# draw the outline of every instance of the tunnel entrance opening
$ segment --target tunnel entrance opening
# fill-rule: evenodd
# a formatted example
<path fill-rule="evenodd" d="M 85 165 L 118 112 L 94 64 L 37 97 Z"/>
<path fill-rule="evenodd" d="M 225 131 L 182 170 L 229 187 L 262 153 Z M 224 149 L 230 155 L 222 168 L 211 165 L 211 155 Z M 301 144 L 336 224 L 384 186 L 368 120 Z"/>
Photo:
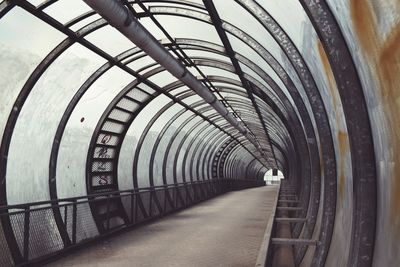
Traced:
<path fill-rule="evenodd" d="M 285 178 L 283 174 L 280 170 L 276 169 L 271 169 L 267 171 L 264 176 L 264 180 L 266 183 L 266 185 L 271 185 L 280 184 L 281 180 Z"/>

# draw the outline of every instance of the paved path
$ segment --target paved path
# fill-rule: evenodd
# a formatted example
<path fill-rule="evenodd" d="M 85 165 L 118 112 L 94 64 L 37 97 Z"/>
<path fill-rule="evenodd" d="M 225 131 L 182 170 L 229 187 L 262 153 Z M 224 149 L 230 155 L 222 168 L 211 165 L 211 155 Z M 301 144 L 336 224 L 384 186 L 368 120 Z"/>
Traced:
<path fill-rule="evenodd" d="M 254 266 L 257 258 L 271 210 L 277 193 L 277 186 L 268 186 L 232 192 L 220 196 L 138 228 L 134 230 L 108 239 L 80 250 L 51 264 L 51 266 L 162 266 L 177 266 L 181 267 L 198 266 Z"/>

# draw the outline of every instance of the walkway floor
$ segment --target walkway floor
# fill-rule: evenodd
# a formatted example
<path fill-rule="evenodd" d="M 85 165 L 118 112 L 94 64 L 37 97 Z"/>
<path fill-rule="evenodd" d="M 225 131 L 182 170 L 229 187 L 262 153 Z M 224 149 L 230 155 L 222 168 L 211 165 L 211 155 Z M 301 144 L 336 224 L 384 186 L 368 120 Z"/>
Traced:
<path fill-rule="evenodd" d="M 184 267 L 193 266 L 254 266 L 256 261 L 270 214 L 277 192 L 277 186 L 268 186 L 232 192 L 220 196 L 138 228 L 134 230 L 108 239 L 80 250 L 51 264 L 50 266 L 178 266 Z"/>

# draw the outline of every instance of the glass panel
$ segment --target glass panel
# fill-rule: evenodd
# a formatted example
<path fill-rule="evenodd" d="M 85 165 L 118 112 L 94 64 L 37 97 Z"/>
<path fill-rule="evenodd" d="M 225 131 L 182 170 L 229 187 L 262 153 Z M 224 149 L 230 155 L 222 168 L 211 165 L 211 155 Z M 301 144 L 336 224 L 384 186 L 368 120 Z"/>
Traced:
<path fill-rule="evenodd" d="M 182 108 L 178 111 L 178 109 L 174 115 L 181 114 L 179 117 L 175 117 L 174 120 L 161 137 L 160 141 L 156 150 L 154 160 L 154 166 L 153 170 L 154 180 L 157 180 L 159 185 L 163 183 L 163 168 L 164 158 L 166 151 L 168 145 L 170 141 L 177 129 L 183 121 L 189 117 L 191 112 L 186 111 Z M 167 181 L 167 184 L 173 183 L 173 181 Z M 180 112 L 183 111 L 183 113 Z"/>
<path fill-rule="evenodd" d="M 169 93 L 173 94 L 172 95 L 176 96 L 182 93 L 190 91 L 191 89 L 190 90 L 187 86 L 184 85 L 180 86 L 180 87 L 169 91 Z"/>
<path fill-rule="evenodd" d="M 161 114 L 157 120 L 150 129 L 146 136 L 141 149 L 138 162 L 138 166 L 137 173 L 141 180 L 149 180 L 150 163 L 150 159 L 153 148 L 156 141 L 159 135 L 165 124 L 169 122 L 172 118 L 178 111 L 182 110 L 182 105 L 176 104 L 171 107 Z M 162 168 L 162 162 L 153 161 L 154 176 L 153 179 L 155 186 L 163 185 L 162 174 L 161 170 Z"/>
<path fill-rule="evenodd" d="M 232 35 L 231 34 L 227 34 L 230 41 L 232 45 L 233 49 L 239 51 L 254 63 L 255 63 L 262 69 L 277 83 L 280 88 L 284 88 L 285 87 L 281 80 L 266 61 L 258 54 L 252 49 L 240 40 Z"/>
<path fill-rule="evenodd" d="M 215 5 L 219 14 L 220 14 L 221 19 L 226 21 L 234 25 L 247 34 L 248 34 L 257 41 L 270 51 L 270 52 L 275 58 L 279 59 L 282 50 L 276 42 L 264 27 L 250 14 L 243 8 L 235 2 L 221 1 L 215 1 Z M 240 50 L 236 50 L 243 55 L 247 55 L 244 51 L 239 49 Z M 237 18 L 240 13 L 240 19 Z M 291 20 L 288 21 L 292 22 Z"/>
<path fill-rule="evenodd" d="M 87 40 L 91 42 L 99 48 L 103 50 L 113 56 L 115 56 L 126 50 L 135 46 L 131 41 L 114 28 L 108 25 L 107 25 L 83 37 Z M 108 38 L 104 38 L 105 35 Z"/>
<path fill-rule="evenodd" d="M 201 166 L 205 175 L 206 176 L 202 178 L 205 180 L 212 179 L 212 155 L 214 152 L 215 148 L 215 144 L 219 143 L 222 137 L 227 135 L 222 132 L 216 128 L 215 128 L 212 133 L 210 137 L 201 152 L 202 162 L 203 160 L 203 166 Z"/>
<path fill-rule="evenodd" d="M 294 42 L 297 47 L 301 47 L 304 34 L 304 25 L 308 20 L 304 10 L 301 5 L 299 1 L 271 1 L 271 3 L 265 3 L 265 1 L 257 1 L 264 9 L 268 11 L 286 32 Z"/>
<path fill-rule="evenodd" d="M 153 82 L 162 88 L 163 87 L 177 80 L 177 78 L 176 78 L 167 71 L 164 70 L 164 71 L 150 77 L 149 80 Z"/>
<path fill-rule="evenodd" d="M 87 5 L 86 5 L 84 1 L 80 0 L 58 0 L 58 1 L 54 3 L 45 9 L 44 12 L 53 17 L 57 20 L 63 24 L 64 24 L 77 17 L 87 12 L 93 10 Z"/>
<path fill-rule="evenodd" d="M 187 140 L 186 144 L 187 150 L 186 159 L 183 166 L 181 167 L 184 169 L 186 181 L 197 180 L 197 176 L 192 176 L 191 168 L 192 169 L 194 165 L 194 169 L 198 163 L 193 161 L 193 157 L 194 149 L 196 145 L 198 140 L 203 136 L 204 136 L 204 132 L 207 128 L 212 127 L 208 122 L 204 122 L 198 126 L 192 133 L 188 139 Z"/>
<path fill-rule="evenodd" d="M 118 184 L 120 190 L 129 189 L 133 189 L 133 162 L 137 147 L 137 143 L 142 133 L 146 126 L 152 118 L 159 110 L 163 106 L 170 102 L 169 98 L 163 95 L 160 95 L 155 99 L 148 104 L 137 116 L 129 128 L 122 144 L 119 160 L 118 167 Z M 138 183 L 139 187 L 149 187 L 149 180 L 138 177 Z"/>
<path fill-rule="evenodd" d="M 97 14 L 93 14 L 93 15 L 80 21 L 76 23 L 69 27 L 74 31 L 77 31 L 84 27 L 85 26 L 101 18 L 101 16 Z"/>
<path fill-rule="evenodd" d="M 203 73 L 209 76 L 212 75 L 221 76 L 233 79 L 239 81 L 240 79 L 237 75 L 231 72 L 213 67 L 212 67 L 200 66 L 202 67 L 198 67 L 203 71 Z"/>
<path fill-rule="evenodd" d="M 172 174 L 172 167 L 173 159 L 172 159 L 174 155 L 173 152 L 169 152 L 174 149 L 171 146 L 171 150 L 167 152 L 167 148 L 170 143 L 171 142 L 175 142 L 172 139 L 178 129 L 189 117 L 193 116 L 193 112 L 187 111 L 185 113 L 175 120 L 171 126 L 168 129 L 164 135 L 160 142 L 160 148 L 158 149 L 156 157 L 159 162 L 164 161 L 165 154 L 168 153 L 166 160 L 167 160 L 166 168 L 166 178 L 167 184 L 173 184 L 174 182 Z"/>
<path fill-rule="evenodd" d="M 44 2 L 44 0 L 29 0 L 27 1 L 33 4 L 33 5 L 37 6 Z"/>
<path fill-rule="evenodd" d="M 196 39 L 207 40 L 214 43 L 222 45 L 219 37 L 213 25 L 206 24 L 202 22 L 182 17 L 174 16 L 157 15 L 156 17 L 159 22 L 165 29 L 169 34 L 175 38 L 191 38 Z"/>
<path fill-rule="evenodd" d="M 213 127 L 214 128 L 208 128 L 207 133 L 211 133 L 203 140 L 202 139 L 203 143 L 200 146 L 198 154 L 199 154 L 199 162 L 202 164 L 198 165 L 198 166 L 197 170 L 199 174 L 199 180 L 207 180 L 212 178 L 210 177 L 208 172 L 208 168 L 212 168 L 212 167 L 208 161 L 208 160 L 207 156 L 210 148 L 210 145 L 214 142 L 212 141 L 219 137 L 220 136 L 224 134 L 219 130 L 217 128 Z"/>
<path fill-rule="evenodd" d="M 188 105 L 193 105 L 191 104 L 196 103 L 200 101 L 201 102 L 205 102 L 201 97 L 197 95 L 195 95 L 182 99 L 182 101 Z"/>
<path fill-rule="evenodd" d="M 175 156 L 177 160 L 176 163 L 177 168 L 176 169 L 176 178 L 178 183 L 179 183 L 183 182 L 182 177 L 182 159 L 185 152 L 186 154 L 186 150 L 181 148 L 178 153 L 178 148 L 186 134 L 189 129 L 194 125 L 202 121 L 203 120 L 199 117 L 195 117 L 187 123 L 184 127 L 179 133 L 177 137 L 173 142 L 172 146 L 169 152 L 167 166 L 167 171 L 166 173 L 168 182 L 169 181 L 173 180 L 173 175 L 174 169 L 173 171 Z"/>
<path fill-rule="evenodd" d="M 59 197 L 63 197 L 80 196 L 86 194 L 86 181 L 85 176 L 87 153 L 94 129 L 109 104 L 124 87 L 131 82 L 132 76 L 131 76 L 117 67 L 113 67 L 99 78 L 89 89 L 81 99 L 72 113 L 67 125 L 60 144 L 60 149 L 57 170 L 57 188 Z"/>
<path fill-rule="evenodd" d="M 190 50 L 186 49 L 185 52 L 188 56 L 192 58 L 195 57 L 203 57 L 215 59 L 225 61 L 229 60 L 229 56 L 228 58 L 227 56 L 214 53 L 206 51 L 196 50 Z"/>
<path fill-rule="evenodd" d="M 7 188 L 9 203 L 23 203 L 48 199 L 48 159 L 49 159 L 53 140 L 58 124 L 70 100 L 90 73 L 99 67 L 102 61 L 97 58 L 90 52 L 79 45 L 75 45 L 64 53 L 48 68 L 35 85 L 31 92 L 22 109 L 14 131 L 10 149 L 8 165 Z M 22 165 L 26 167 L 21 168 Z"/>
<path fill-rule="evenodd" d="M 47 54 L 60 42 L 65 38 L 65 35 L 55 30 L 35 17 L 18 7 L 13 7 L 0 21 L 0 70 L 0 97 L 1 101 L 0 110 L 0 139 L 2 137 L 7 119 L 13 107 L 15 101 L 21 89 L 31 73 Z M 24 23 L 24 27 L 19 26 Z M 18 28 L 18 34 L 15 32 Z"/>
<path fill-rule="evenodd" d="M 207 145 L 206 141 L 211 135 L 212 130 L 216 128 L 215 127 L 210 125 L 208 125 L 208 127 L 202 131 L 202 133 L 198 135 L 198 139 L 196 136 L 196 140 L 193 144 L 191 149 L 192 151 L 192 155 L 194 154 L 189 160 L 187 164 L 191 166 L 191 175 L 194 181 L 200 180 L 204 180 L 204 177 L 202 177 L 202 173 L 199 172 L 200 167 L 201 167 L 203 162 L 200 153 L 201 152 L 203 147 Z"/>
<path fill-rule="evenodd" d="M 136 71 L 147 66 L 154 64 L 155 62 L 151 57 L 147 56 L 143 56 L 133 61 L 126 65 Z M 136 57 L 140 54 L 136 55 L 134 56 Z"/>

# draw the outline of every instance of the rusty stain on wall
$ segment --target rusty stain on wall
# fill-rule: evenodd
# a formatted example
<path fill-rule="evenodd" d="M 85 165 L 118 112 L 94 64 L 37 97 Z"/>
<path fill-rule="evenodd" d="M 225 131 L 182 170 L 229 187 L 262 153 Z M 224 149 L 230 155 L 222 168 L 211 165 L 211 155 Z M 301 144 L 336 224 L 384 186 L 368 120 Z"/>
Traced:
<path fill-rule="evenodd" d="M 376 14 L 368 1 L 358 0 L 351 0 L 351 13 L 354 26 L 362 47 L 377 77 L 379 82 L 380 94 L 386 117 L 389 129 L 392 151 L 390 154 L 390 161 L 394 162 L 393 174 L 387 179 L 392 179 L 390 189 L 390 220 L 392 225 L 400 236 L 400 157 L 396 154 L 400 152 L 400 116 L 399 112 L 400 108 L 400 23 L 394 26 L 386 38 L 382 38 L 378 30 Z M 400 6 L 400 3 L 394 0 L 396 6 Z"/>
<path fill-rule="evenodd" d="M 339 119 L 338 108 L 340 108 L 339 104 L 340 102 L 338 94 L 337 85 L 327 56 L 323 47 L 322 43 L 318 40 L 317 46 L 318 50 L 326 75 L 328 79 L 329 86 L 328 86 L 331 93 L 332 99 L 334 105 L 335 117 L 336 125 L 338 130 L 337 139 L 339 143 L 339 147 L 340 169 L 338 172 L 339 176 L 338 183 L 339 198 L 343 200 L 345 188 L 345 172 L 346 156 L 348 152 L 349 145 L 348 144 L 348 135 L 345 131 L 341 130 L 339 123 L 340 117 Z"/>

